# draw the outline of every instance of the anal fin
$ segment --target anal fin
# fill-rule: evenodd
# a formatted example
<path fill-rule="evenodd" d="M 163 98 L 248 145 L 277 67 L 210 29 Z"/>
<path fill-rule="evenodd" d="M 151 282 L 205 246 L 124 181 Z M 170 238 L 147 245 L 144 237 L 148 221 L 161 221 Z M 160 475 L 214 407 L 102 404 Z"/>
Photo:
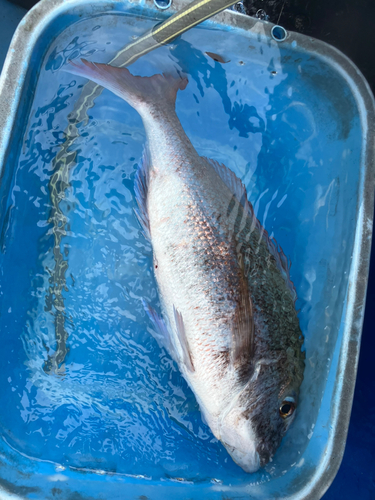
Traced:
<path fill-rule="evenodd" d="M 134 186 L 135 192 L 136 201 L 139 209 L 133 209 L 136 215 L 146 237 L 149 241 L 151 240 L 149 220 L 147 206 L 147 198 L 149 179 L 149 175 L 150 163 L 147 146 L 144 151 L 142 159 L 140 165 L 136 174 Z"/>

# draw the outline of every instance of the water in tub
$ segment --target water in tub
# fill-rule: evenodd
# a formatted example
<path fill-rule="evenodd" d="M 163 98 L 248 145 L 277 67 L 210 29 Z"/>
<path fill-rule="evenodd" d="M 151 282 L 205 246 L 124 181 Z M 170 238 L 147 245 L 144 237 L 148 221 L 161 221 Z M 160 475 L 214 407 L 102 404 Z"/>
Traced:
<path fill-rule="evenodd" d="M 150 333 L 152 326 L 141 301 L 145 300 L 158 310 L 160 306 L 154 274 L 151 245 L 142 233 L 134 212 L 136 207 L 134 181 L 145 144 L 145 131 L 137 111 L 106 89 L 96 100 L 87 120 L 78 124 L 79 136 L 71 147 L 72 167 L 53 179 L 55 159 L 63 142 L 69 116 L 86 80 L 60 70 L 71 59 L 82 57 L 107 63 L 121 47 L 152 25 L 151 21 L 119 16 L 102 16 L 72 25 L 51 44 L 42 66 L 21 149 L 16 163 L 1 235 L 1 307 L 2 363 L 0 401 L 9 410 L 0 416 L 2 437 L 12 448 L 36 460 L 49 460 L 61 465 L 151 477 L 232 483 L 248 478 L 203 421 L 197 401 L 176 364 Z M 230 168 L 245 185 L 260 223 L 275 237 L 292 263 L 290 273 L 298 295 L 296 306 L 306 348 L 306 366 L 297 415 L 273 461 L 252 476 L 252 480 L 266 480 L 297 464 L 312 433 L 332 350 L 337 334 L 346 290 L 354 223 L 344 216 L 356 200 L 347 196 L 356 190 L 355 172 L 349 168 L 359 157 L 354 134 L 333 122 L 332 96 L 317 89 L 312 66 L 289 50 L 242 34 L 232 46 L 227 33 L 199 28 L 187 33 L 172 44 L 146 55 L 130 67 L 133 74 L 148 76 L 165 71 L 183 71 L 190 83 L 177 97 L 176 110 L 184 130 L 200 155 L 215 159 Z"/>

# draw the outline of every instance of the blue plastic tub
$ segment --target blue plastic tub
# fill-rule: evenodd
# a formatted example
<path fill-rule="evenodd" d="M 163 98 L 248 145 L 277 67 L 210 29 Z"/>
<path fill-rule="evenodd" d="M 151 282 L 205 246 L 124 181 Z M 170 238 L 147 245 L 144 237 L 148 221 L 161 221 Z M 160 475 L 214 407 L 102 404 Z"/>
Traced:
<path fill-rule="evenodd" d="M 259 220 L 274 235 L 292 262 L 291 276 L 297 290 L 300 323 L 305 337 L 306 367 L 298 415 L 273 460 L 266 468 L 250 476 L 237 467 L 203 422 L 195 399 L 177 368 L 149 333 L 151 326 L 141 303 L 143 297 L 158 306 L 150 246 L 142 235 L 134 214 L 134 177 L 146 137 L 137 112 L 105 90 L 88 111 L 89 119 L 76 124 L 79 136 L 63 155 L 62 150 L 67 124 L 85 81 L 64 71 L 68 60 L 80 57 L 107 63 L 120 49 L 166 16 L 149 3 L 43 1 L 30 11 L 17 30 L 8 55 L 0 83 L 1 232 L 1 353 L 0 478 L 1 498 L 121 499 L 319 498 L 332 481 L 342 458 L 350 412 L 357 364 L 365 296 L 372 221 L 374 157 L 374 104 L 364 78 L 345 56 L 323 43 L 290 32 L 282 43 L 272 38 L 272 25 L 228 11 L 135 62 L 130 71 L 144 76 L 177 68 L 188 75 L 190 85 L 177 96 L 177 115 L 199 153 L 225 163 L 245 182 Z"/>

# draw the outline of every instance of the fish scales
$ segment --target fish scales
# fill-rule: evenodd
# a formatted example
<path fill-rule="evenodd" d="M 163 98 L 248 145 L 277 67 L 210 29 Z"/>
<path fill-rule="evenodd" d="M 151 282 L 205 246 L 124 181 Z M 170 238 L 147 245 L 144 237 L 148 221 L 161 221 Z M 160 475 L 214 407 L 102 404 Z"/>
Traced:
<path fill-rule="evenodd" d="M 234 314 L 238 299 L 236 295 L 238 276 L 236 249 L 236 241 L 228 241 L 227 232 L 218 224 L 217 216 L 226 209 L 225 198 L 232 198 L 229 190 L 223 185 L 223 194 L 221 204 L 217 202 L 217 192 L 212 185 L 221 181 L 213 170 L 210 176 L 202 173 L 207 167 L 195 153 L 189 163 L 185 161 L 184 169 L 177 163 L 171 165 L 167 176 L 153 175 L 153 171 L 161 169 L 156 160 L 151 170 L 148 201 L 151 233 L 155 258 L 155 274 L 160 287 L 160 295 L 166 316 L 173 317 L 173 307 L 177 308 L 183 316 L 195 369 L 193 386 L 196 392 L 213 393 L 215 399 L 211 404 L 220 411 L 221 403 L 212 391 L 223 388 L 223 383 L 227 385 L 229 394 L 235 383 L 235 377 L 225 377 L 225 369 L 228 369 L 227 356 L 230 346 L 228 335 L 228 324 Z M 173 189 L 174 195 L 171 207 L 165 196 L 165 189 Z M 172 146 L 183 151 L 185 146 L 183 142 Z M 201 198 L 202 185 L 205 190 L 205 203 Z M 149 147 L 152 155 L 153 142 L 149 139 Z M 168 150 L 161 149 L 164 157 L 168 155 Z M 167 135 L 169 131 L 163 127 Z"/>
<path fill-rule="evenodd" d="M 135 185 L 137 196 L 139 220 L 153 247 L 154 267 L 163 314 L 163 319 L 146 303 L 145 308 L 154 323 L 156 339 L 169 351 L 195 394 L 203 415 L 215 436 L 220 439 L 235 462 L 248 472 L 254 472 L 271 459 L 294 418 L 304 367 L 303 339 L 295 307 L 296 293 L 290 279 L 287 259 L 275 241 L 271 240 L 255 216 L 242 183 L 230 170 L 214 161 L 200 157 L 187 136 L 175 112 L 175 101 L 178 90 L 186 88 L 187 80 L 166 75 L 156 75 L 146 78 L 132 76 L 127 69 L 83 61 L 79 64 L 72 63 L 72 72 L 87 77 L 111 90 L 124 99 L 139 112 L 144 124 L 148 143 L 145 158 L 138 172 Z"/>

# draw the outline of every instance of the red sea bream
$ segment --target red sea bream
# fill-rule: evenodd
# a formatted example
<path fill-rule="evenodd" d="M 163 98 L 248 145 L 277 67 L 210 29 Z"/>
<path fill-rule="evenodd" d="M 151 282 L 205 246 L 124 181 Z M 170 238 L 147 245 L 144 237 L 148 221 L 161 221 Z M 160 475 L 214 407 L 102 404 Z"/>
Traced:
<path fill-rule="evenodd" d="M 162 310 L 162 318 L 146 303 L 146 309 L 154 324 L 156 338 L 167 349 L 195 394 L 204 418 L 214 434 L 223 444 L 235 462 L 247 472 L 253 472 L 267 463 L 273 456 L 295 415 L 304 368 L 303 338 L 295 308 L 296 293 L 289 276 L 289 267 L 286 257 L 275 241 L 270 238 L 255 216 L 244 186 L 232 171 L 214 160 L 199 156 L 183 129 L 175 111 L 175 102 L 178 90 L 183 90 L 188 83 L 186 78 L 157 74 L 151 77 L 132 76 L 128 69 L 83 61 L 71 64 L 71 72 L 88 78 L 112 91 L 137 110 L 143 121 L 148 141 L 143 161 L 136 178 L 137 214 L 145 233 L 152 243 L 154 268 Z"/>

